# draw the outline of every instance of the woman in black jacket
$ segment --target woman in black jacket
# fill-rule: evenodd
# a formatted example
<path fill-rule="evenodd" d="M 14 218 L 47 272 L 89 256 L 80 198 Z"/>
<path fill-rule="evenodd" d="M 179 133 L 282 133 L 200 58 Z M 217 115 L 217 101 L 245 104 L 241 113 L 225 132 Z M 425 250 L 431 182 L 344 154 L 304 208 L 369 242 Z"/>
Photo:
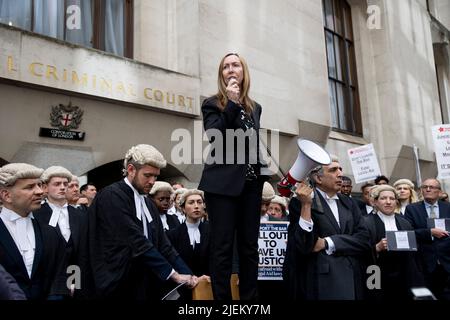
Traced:
<path fill-rule="evenodd" d="M 211 144 L 211 151 L 205 165 L 199 187 L 204 193 L 210 223 L 211 239 L 211 260 L 210 269 L 214 298 L 218 300 L 231 300 L 230 277 L 232 268 L 233 244 L 236 233 L 239 262 L 239 288 L 241 300 L 253 300 L 257 298 L 258 252 L 258 239 L 262 188 L 264 180 L 260 174 L 258 131 L 260 127 L 261 106 L 249 98 L 250 80 L 248 67 L 244 59 L 236 53 L 229 53 L 220 62 L 218 73 L 218 93 L 204 101 L 202 108 L 204 128 Z"/>

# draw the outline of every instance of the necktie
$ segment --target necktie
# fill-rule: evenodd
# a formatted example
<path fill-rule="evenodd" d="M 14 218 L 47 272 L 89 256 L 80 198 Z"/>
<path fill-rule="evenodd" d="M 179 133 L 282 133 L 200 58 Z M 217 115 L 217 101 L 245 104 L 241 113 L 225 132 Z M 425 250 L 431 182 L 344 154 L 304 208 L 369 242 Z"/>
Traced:
<path fill-rule="evenodd" d="M 430 208 L 430 218 L 434 219 L 435 218 L 437 217 L 434 209 L 434 205 L 431 205 Z"/>

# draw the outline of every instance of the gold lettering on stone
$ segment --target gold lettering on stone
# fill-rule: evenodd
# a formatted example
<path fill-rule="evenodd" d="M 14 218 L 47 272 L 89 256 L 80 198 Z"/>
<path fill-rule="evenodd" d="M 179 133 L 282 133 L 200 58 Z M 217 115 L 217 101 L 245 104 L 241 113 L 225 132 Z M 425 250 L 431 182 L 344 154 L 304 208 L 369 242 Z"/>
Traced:
<path fill-rule="evenodd" d="M 88 75 L 85 73 L 84 72 L 80 81 L 80 79 L 76 71 L 72 71 L 72 82 L 75 84 L 80 85 L 80 84 L 86 87 L 87 87 L 88 83 Z"/>
<path fill-rule="evenodd" d="M 8 72 L 17 72 L 17 68 L 16 70 L 14 67 L 13 57 L 12 56 L 8 56 L 7 61 Z"/>
<path fill-rule="evenodd" d="M 44 75 L 41 73 L 37 73 L 36 68 L 36 66 L 43 67 L 43 65 L 42 63 L 34 62 L 29 65 L 29 70 L 31 74 L 38 77 L 42 77 Z"/>
<path fill-rule="evenodd" d="M 47 65 L 46 72 L 46 77 L 49 79 L 51 75 L 56 80 L 58 80 L 58 77 L 56 73 L 57 71 L 56 67 L 49 65 Z"/>

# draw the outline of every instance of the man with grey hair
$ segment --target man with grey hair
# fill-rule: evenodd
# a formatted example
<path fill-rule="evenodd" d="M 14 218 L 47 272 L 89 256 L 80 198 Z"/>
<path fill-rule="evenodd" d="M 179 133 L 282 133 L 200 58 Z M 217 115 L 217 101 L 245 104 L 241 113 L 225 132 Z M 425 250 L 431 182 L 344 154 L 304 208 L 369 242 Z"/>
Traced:
<path fill-rule="evenodd" d="M 52 286 L 51 295 L 66 299 L 70 297 L 81 298 L 87 298 L 89 294 L 90 273 L 88 268 L 87 225 L 87 213 L 77 209 L 69 205 L 66 195 L 68 186 L 73 176 L 70 171 L 61 166 L 51 166 L 44 171 L 41 177 L 44 191 L 47 195 L 47 200 L 40 209 L 35 212 L 36 219 L 43 225 L 48 225 L 55 234 L 61 243 L 60 262 L 55 280 Z M 68 273 L 68 269 L 71 265 L 80 267 L 80 283 L 68 285 L 67 280 L 73 273 Z"/>
<path fill-rule="evenodd" d="M 90 232 L 90 256 L 97 297 L 104 298 L 145 300 L 152 299 L 161 299 L 161 289 L 169 279 L 178 284 L 187 283 L 187 287 L 194 287 L 197 283 L 197 278 L 192 276 L 191 271 L 177 253 L 165 235 L 157 209 L 147 196 L 160 173 L 160 169 L 166 167 L 166 161 L 160 152 L 151 145 L 140 144 L 133 147 L 126 153 L 124 161 L 124 179 L 102 189 L 97 195 L 88 211 Z"/>
<path fill-rule="evenodd" d="M 58 242 L 51 231 L 46 226 L 40 225 L 34 217 L 33 212 L 41 207 L 43 192 L 40 179 L 43 170 L 34 166 L 23 163 L 11 163 L 0 168 L 0 197 L 3 203 L 3 207 L 0 213 L 0 263 L 5 269 L 16 281 L 29 300 L 42 300 L 48 297 L 57 262 L 56 253 L 59 252 Z"/>
<path fill-rule="evenodd" d="M 289 290 L 289 297 L 295 299 L 318 300 L 349 300 L 362 299 L 364 295 L 364 257 L 370 250 L 368 230 L 365 226 L 360 212 L 355 203 L 349 198 L 338 193 L 342 183 L 342 169 L 336 157 L 332 159 L 331 164 L 322 166 L 312 172 L 310 179 L 314 187 L 312 188 L 304 183 L 300 183 L 296 191 L 297 198 L 292 199 L 289 206 L 290 216 L 290 223 L 288 231 L 288 239 L 283 274 Z"/>
<path fill-rule="evenodd" d="M 77 176 L 73 175 L 69 183 L 68 184 L 66 193 L 66 197 L 68 204 L 69 205 L 76 208 L 80 208 L 80 206 L 78 202 L 80 198 L 79 184 L 79 180 Z"/>

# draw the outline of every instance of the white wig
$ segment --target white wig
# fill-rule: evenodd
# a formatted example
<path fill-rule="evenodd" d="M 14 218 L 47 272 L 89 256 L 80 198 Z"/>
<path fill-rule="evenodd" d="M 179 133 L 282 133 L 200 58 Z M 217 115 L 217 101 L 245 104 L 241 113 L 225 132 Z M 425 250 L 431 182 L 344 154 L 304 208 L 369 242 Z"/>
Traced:
<path fill-rule="evenodd" d="M 180 207 L 184 206 L 185 203 L 188 197 L 192 195 L 200 195 L 204 202 L 204 192 L 200 190 L 196 189 L 190 189 L 186 191 L 185 191 L 182 195 L 180 199 L 179 204 Z"/>
<path fill-rule="evenodd" d="M 156 181 L 153 186 L 149 193 L 151 195 L 153 195 L 160 191 L 166 191 L 170 192 L 171 195 L 172 193 L 173 195 L 174 191 L 172 187 L 168 182 L 162 181 Z"/>
<path fill-rule="evenodd" d="M 0 168 L 0 187 L 9 187 L 14 185 L 18 179 L 35 179 L 40 178 L 44 170 L 36 167 L 32 165 L 24 163 L 10 163 Z"/>
<path fill-rule="evenodd" d="M 124 163 L 124 172 L 125 176 L 128 163 L 135 163 L 141 165 L 149 165 L 161 169 L 166 167 L 167 163 L 162 154 L 154 147 L 150 145 L 144 144 L 140 144 L 130 148 L 127 152 L 125 156 Z"/>
<path fill-rule="evenodd" d="M 72 173 L 68 170 L 65 168 L 61 166 L 51 166 L 44 171 L 41 176 L 41 180 L 45 183 L 48 183 L 52 177 L 58 177 L 67 178 L 69 183 L 72 179 Z"/>

